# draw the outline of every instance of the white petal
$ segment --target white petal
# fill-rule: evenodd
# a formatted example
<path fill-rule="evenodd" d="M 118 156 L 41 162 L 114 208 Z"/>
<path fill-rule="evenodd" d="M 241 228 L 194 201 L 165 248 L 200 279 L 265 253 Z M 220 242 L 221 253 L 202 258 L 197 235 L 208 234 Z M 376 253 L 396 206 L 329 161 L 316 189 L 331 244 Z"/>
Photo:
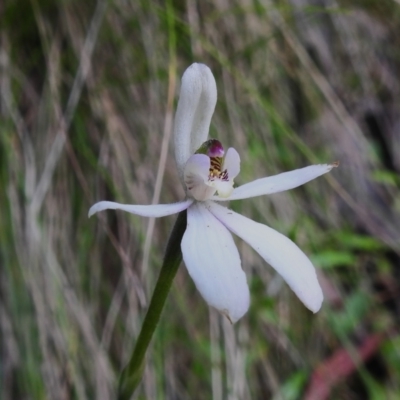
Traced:
<path fill-rule="evenodd" d="M 186 164 L 184 168 L 184 182 L 188 191 L 195 199 L 199 201 L 203 201 L 208 199 L 216 192 L 216 188 L 211 185 L 208 180 L 210 165 L 210 159 L 207 155 L 201 154 L 195 154 L 190 157 Z"/>
<path fill-rule="evenodd" d="M 193 154 L 188 160 L 185 165 L 184 170 L 184 180 L 186 185 L 190 187 L 192 182 L 195 181 L 195 183 L 208 181 L 210 166 L 210 159 L 207 155 L 203 154 Z"/>
<path fill-rule="evenodd" d="M 224 162 L 222 168 L 223 172 L 226 168 L 227 169 L 229 180 L 234 180 L 234 179 L 240 172 L 240 157 L 237 151 L 233 148 L 229 148 L 226 153 L 224 160 Z"/>
<path fill-rule="evenodd" d="M 115 210 L 117 209 L 125 211 L 134 214 L 147 217 L 161 217 L 170 215 L 175 214 L 186 209 L 193 203 L 193 199 L 189 199 L 184 201 L 176 203 L 169 204 L 147 205 L 134 205 L 122 204 L 114 202 L 106 201 L 102 201 L 95 204 L 90 208 L 88 215 L 90 217 L 96 213 L 107 209 L 111 209 Z"/>
<path fill-rule="evenodd" d="M 209 201 L 208 206 L 210 211 L 230 230 L 246 242 L 258 252 L 283 278 L 304 304 L 308 308 L 315 313 L 320 309 L 323 299 L 323 295 L 317 278 L 315 269 L 308 258 L 292 241 L 283 235 L 265 225 L 260 224 L 215 203 Z"/>
<path fill-rule="evenodd" d="M 242 269 L 238 251 L 230 233 L 207 209 L 204 203 L 194 203 L 188 210 L 187 229 L 181 243 L 183 258 L 189 273 L 195 283 L 197 288 L 207 303 L 217 309 L 233 323 L 239 319 L 247 312 L 249 305 L 249 291 L 245 275 Z"/>
<path fill-rule="evenodd" d="M 235 200 L 242 199 L 275 193 L 295 188 L 308 182 L 328 172 L 333 168 L 338 166 L 337 162 L 332 164 L 314 165 L 299 169 L 279 174 L 274 176 L 258 179 L 243 185 L 237 188 L 235 188 L 231 196 L 227 199 L 219 199 L 215 196 L 211 199 L 216 200 Z"/>
<path fill-rule="evenodd" d="M 213 182 L 216 189 L 218 193 L 218 198 L 225 198 L 225 201 L 230 196 L 233 191 L 233 182 L 231 181 L 226 181 L 220 180 L 218 179 Z M 210 200 L 211 196 L 207 198 Z"/>
<path fill-rule="evenodd" d="M 215 80 L 211 70 L 204 64 L 193 63 L 185 72 L 182 78 L 180 94 L 175 118 L 174 131 L 175 156 L 179 172 L 182 180 L 184 166 L 189 157 L 207 140 L 211 118 L 215 108 L 217 97 L 217 92 Z"/>

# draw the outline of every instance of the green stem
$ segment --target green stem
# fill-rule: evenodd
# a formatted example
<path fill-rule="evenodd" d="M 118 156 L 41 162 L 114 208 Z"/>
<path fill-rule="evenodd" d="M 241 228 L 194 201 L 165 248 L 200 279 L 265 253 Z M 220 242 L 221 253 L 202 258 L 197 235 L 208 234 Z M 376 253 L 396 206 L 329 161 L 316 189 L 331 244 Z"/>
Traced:
<path fill-rule="evenodd" d="M 145 356 L 146 352 L 159 321 L 159 319 L 176 273 L 182 260 L 182 255 L 180 246 L 186 227 L 187 214 L 186 210 L 179 213 L 178 217 L 175 224 L 168 242 L 162 268 L 160 272 L 148 310 L 144 320 L 143 325 L 132 354 L 130 360 L 120 375 L 118 393 L 118 400 L 129 400 L 141 380 L 145 364 Z"/>

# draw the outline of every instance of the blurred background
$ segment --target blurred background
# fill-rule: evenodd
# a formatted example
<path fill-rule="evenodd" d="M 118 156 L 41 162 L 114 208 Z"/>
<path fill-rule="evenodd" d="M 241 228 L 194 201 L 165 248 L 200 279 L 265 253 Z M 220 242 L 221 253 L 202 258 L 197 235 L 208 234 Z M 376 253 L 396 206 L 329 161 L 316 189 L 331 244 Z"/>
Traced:
<path fill-rule="evenodd" d="M 217 80 L 218 100 L 209 135 L 240 152 L 243 166 L 237 184 L 315 163 L 340 161 L 340 167 L 326 176 L 288 192 L 230 203 L 232 208 L 291 237 L 314 261 L 325 296 L 323 308 L 316 316 L 308 311 L 275 273 L 249 246 L 237 241 L 251 289 L 251 306 L 247 315 L 234 326 L 206 306 L 182 264 L 147 356 L 145 375 L 134 399 L 195 399 L 352 400 L 400 398 L 400 106 L 400 0 L 214 0 L 210 1 L 60 0 L 5 0 L 0 5 L 0 399 L 114 399 L 118 375 L 128 358 L 142 324 L 160 267 L 166 242 L 175 217 L 151 220 L 112 210 L 87 219 L 88 208 L 99 199 L 140 204 L 180 201 L 184 194 L 177 175 L 170 141 L 181 76 L 193 61 L 207 63 Z"/>

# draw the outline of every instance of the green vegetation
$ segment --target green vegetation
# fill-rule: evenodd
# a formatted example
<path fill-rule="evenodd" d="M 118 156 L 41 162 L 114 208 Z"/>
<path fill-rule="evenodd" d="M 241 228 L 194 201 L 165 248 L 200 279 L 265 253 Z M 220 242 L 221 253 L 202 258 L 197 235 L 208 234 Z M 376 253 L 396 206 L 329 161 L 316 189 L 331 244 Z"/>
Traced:
<path fill-rule="evenodd" d="M 292 191 L 230 204 L 237 212 L 268 225 L 292 238 L 314 261 L 326 297 L 321 311 L 313 316 L 254 251 L 237 241 L 251 290 L 252 301 L 249 313 L 235 325 L 208 308 L 181 264 L 146 358 L 143 380 L 134 396 L 138 399 L 259 399 L 290 400 L 397 399 L 400 395 L 399 265 L 400 255 L 400 0 L 338 1 L 188 1 L 62 0 L 6 0 L 0 7 L 0 289 L 0 399 L 114 399 L 120 374 L 138 337 L 161 266 L 167 241 L 175 220 L 172 216 L 153 221 L 111 210 L 88 220 L 88 208 L 99 199 L 140 204 L 175 202 L 183 198 L 170 144 L 166 164 L 159 166 L 163 140 L 169 138 L 182 72 L 195 60 L 210 66 L 217 81 L 218 101 L 209 135 L 240 151 L 242 167 L 237 184 L 315 163 L 340 161 L 340 167 L 324 177 Z"/>

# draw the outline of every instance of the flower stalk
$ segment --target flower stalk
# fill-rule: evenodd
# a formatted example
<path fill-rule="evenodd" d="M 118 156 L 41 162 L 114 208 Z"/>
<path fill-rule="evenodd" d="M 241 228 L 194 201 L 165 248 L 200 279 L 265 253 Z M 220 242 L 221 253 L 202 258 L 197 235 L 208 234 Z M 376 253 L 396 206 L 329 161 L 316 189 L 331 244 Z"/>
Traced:
<path fill-rule="evenodd" d="M 158 323 L 169 292 L 174 278 L 182 260 L 181 243 L 187 224 L 187 210 L 180 212 L 170 236 L 167 246 L 163 263 L 148 310 L 145 317 L 142 328 L 130 358 L 126 366 L 120 375 L 118 391 L 118 400 L 129 400 L 140 382 L 142 377 L 145 365 L 145 355 Z"/>

